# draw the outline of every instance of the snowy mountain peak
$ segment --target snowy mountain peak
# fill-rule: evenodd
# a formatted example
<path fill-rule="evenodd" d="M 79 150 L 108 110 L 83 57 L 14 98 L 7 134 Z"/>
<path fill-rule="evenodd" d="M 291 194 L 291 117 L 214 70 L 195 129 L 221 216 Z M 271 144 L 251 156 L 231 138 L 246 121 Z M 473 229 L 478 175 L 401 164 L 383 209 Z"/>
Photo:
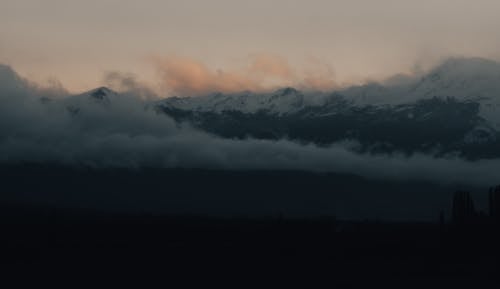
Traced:
<path fill-rule="evenodd" d="M 100 100 L 104 100 L 110 96 L 110 95 L 114 95 L 117 93 L 106 87 L 100 87 L 98 88 L 97 88 L 88 92 L 89 95 L 94 98 Z"/>
<path fill-rule="evenodd" d="M 419 98 L 436 96 L 441 97 L 452 96 L 459 99 L 469 100 L 473 99 L 475 100 L 484 98 L 489 99 L 500 98 L 500 63 L 479 58 L 453 58 L 445 62 L 431 71 L 420 80 L 412 89 L 413 96 Z"/>
<path fill-rule="evenodd" d="M 113 98 L 119 95 L 118 93 L 106 87 L 101 87 L 79 94 L 70 96 L 63 99 L 59 103 L 61 104 L 73 115 L 79 114 L 79 112 L 90 106 L 93 107 L 109 108 Z"/>
<path fill-rule="evenodd" d="M 181 98 L 167 98 L 159 103 L 165 108 L 197 112 L 209 112 L 220 113 L 226 111 L 236 111 L 246 113 L 264 112 L 268 114 L 279 115 L 289 115 L 306 109 L 321 110 L 321 115 L 334 114 L 350 106 L 363 107 L 369 106 L 381 108 L 395 107 L 406 104 L 413 104 L 421 100 L 436 98 L 453 98 L 461 102 L 476 102 L 479 106 L 479 116 L 485 120 L 492 128 L 500 130 L 500 63 L 480 58 L 452 58 L 445 61 L 421 77 L 407 77 L 401 81 L 395 80 L 391 83 L 378 83 L 374 82 L 363 85 L 349 87 L 326 94 L 316 93 L 304 93 L 292 87 L 287 87 L 268 93 L 259 93 L 245 92 L 230 94 L 217 93 L 205 96 Z"/>
<path fill-rule="evenodd" d="M 292 87 L 286 87 L 281 89 L 280 89 L 275 92 L 275 93 L 280 95 L 283 96 L 295 94 L 298 94 L 299 92 L 298 90 Z"/>
<path fill-rule="evenodd" d="M 111 98 L 112 98 L 118 95 L 118 93 L 106 87 L 101 87 L 94 89 L 81 94 L 70 96 L 67 101 L 71 103 L 79 103 L 91 101 L 99 103 L 108 104 L 111 102 Z"/>
<path fill-rule="evenodd" d="M 492 75 L 500 73 L 500 64 L 494 61 L 486 59 L 480 58 L 450 58 L 442 63 L 442 64 L 433 69 L 432 73 L 437 73 L 446 74 L 457 77 L 469 77 L 479 75 Z"/>
<path fill-rule="evenodd" d="M 307 104 L 307 98 L 299 91 L 291 87 L 287 87 L 270 93 L 260 93 L 244 92 L 231 94 L 215 93 L 204 96 L 190 97 L 178 98 L 180 97 L 173 97 L 165 99 L 160 102 L 160 106 L 183 110 L 220 112 L 225 111 L 237 111 L 245 113 L 255 113 L 259 111 L 265 111 L 269 113 L 281 115 L 294 112 L 303 108 Z"/>

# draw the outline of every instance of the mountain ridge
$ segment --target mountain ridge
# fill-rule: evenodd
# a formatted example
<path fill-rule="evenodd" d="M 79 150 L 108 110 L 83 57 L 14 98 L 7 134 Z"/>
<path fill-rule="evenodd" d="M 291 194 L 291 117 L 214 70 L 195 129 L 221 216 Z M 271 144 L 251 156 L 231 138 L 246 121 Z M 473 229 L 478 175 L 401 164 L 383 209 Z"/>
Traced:
<path fill-rule="evenodd" d="M 500 137 L 500 63 L 478 58 L 455 58 L 448 60 L 421 77 L 415 77 L 413 81 L 400 84 L 385 85 L 381 83 L 372 83 L 329 92 L 304 92 L 291 88 L 286 88 L 267 93 L 214 94 L 205 96 L 164 99 L 156 103 L 158 109 L 180 122 L 188 122 L 199 128 L 224 137 L 235 138 L 253 137 L 268 139 L 286 138 L 326 145 L 338 141 L 349 139 L 361 142 L 364 149 L 387 152 L 397 150 L 412 152 L 425 152 L 458 153 L 473 158 L 500 156 L 500 151 L 497 147 Z"/>
<path fill-rule="evenodd" d="M 186 123 L 199 129 L 224 138 L 288 139 L 320 145 L 326 145 L 345 140 L 359 142 L 361 151 L 390 153 L 396 151 L 447 154 L 458 154 L 472 159 L 500 157 L 500 64 L 490 60 L 457 58 L 448 60 L 422 76 L 400 84 L 371 83 L 328 92 L 300 91 L 290 86 L 266 93 L 244 92 L 227 94 L 218 92 L 196 97 L 173 97 L 151 101 L 135 101 L 132 105 L 150 109 L 170 117 L 178 123 Z M 105 87 L 101 87 L 64 99 L 63 103 L 72 115 L 79 115 L 81 108 L 93 111 L 98 116 L 111 113 L 113 105 L 122 105 L 128 97 Z"/>
<path fill-rule="evenodd" d="M 247 113 L 256 113 L 260 111 L 281 115 L 295 112 L 309 106 L 323 106 L 338 102 L 339 96 L 344 98 L 344 100 L 358 106 L 394 106 L 407 103 L 412 103 L 422 99 L 427 99 L 435 97 L 443 98 L 452 97 L 462 101 L 476 101 L 481 103 L 480 115 L 498 128 L 500 128 L 500 117 L 492 109 L 500 108 L 500 63 L 480 58 L 451 58 L 421 77 L 416 77 L 409 83 L 401 85 L 388 85 L 381 83 L 370 83 L 327 92 L 303 92 L 290 87 L 281 89 L 268 93 L 251 93 L 209 94 L 204 96 L 167 98 L 160 101 L 158 105 L 183 110 L 220 112 L 232 110 Z"/>

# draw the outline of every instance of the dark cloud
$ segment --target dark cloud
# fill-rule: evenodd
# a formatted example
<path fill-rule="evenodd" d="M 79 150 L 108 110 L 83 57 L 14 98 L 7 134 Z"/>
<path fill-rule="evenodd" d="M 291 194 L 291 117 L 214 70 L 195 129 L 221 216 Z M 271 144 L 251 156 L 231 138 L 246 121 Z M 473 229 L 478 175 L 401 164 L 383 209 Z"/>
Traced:
<path fill-rule="evenodd" d="M 359 154 L 350 149 L 350 143 L 337 143 L 325 148 L 310 144 L 300 144 L 287 140 L 274 141 L 249 139 L 243 140 L 223 139 L 177 123 L 165 115 L 157 113 L 148 101 L 136 96 L 133 89 L 127 93 L 110 93 L 107 99 L 96 99 L 86 94 L 42 100 L 38 89 L 19 77 L 12 69 L 6 66 L 0 66 L 0 163 L 43 162 L 100 167 L 138 167 L 201 168 L 233 170 L 258 169 L 267 170 L 303 170 L 307 171 L 352 173 L 369 178 L 393 180 L 419 180 L 446 183 L 457 183 L 487 185 L 498 183 L 499 159 L 470 162 L 454 157 L 436 159 L 428 155 L 417 154 L 412 156 Z M 133 81 L 131 87 L 136 85 Z"/>

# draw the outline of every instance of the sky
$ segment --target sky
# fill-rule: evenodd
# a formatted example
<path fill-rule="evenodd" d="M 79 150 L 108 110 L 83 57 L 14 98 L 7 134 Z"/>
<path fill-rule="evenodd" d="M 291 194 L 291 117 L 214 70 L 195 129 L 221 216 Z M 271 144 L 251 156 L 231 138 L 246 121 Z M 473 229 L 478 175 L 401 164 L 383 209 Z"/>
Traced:
<path fill-rule="evenodd" d="M 290 85 L 326 89 L 373 79 L 378 80 L 397 73 L 416 73 L 449 56 L 472 56 L 499 59 L 500 33 L 498 35 L 500 2 L 496 0 L 272 0 L 217 0 L 205 1 L 183 0 L 85 0 L 0 0 L 0 63 L 11 66 L 24 77 L 43 83 L 60 83 L 72 92 L 84 91 L 108 83 L 110 73 L 121 73 L 149 86 L 162 94 L 198 94 L 210 90 L 264 89 L 273 86 Z"/>
<path fill-rule="evenodd" d="M 216 91 L 231 92 L 246 90 L 262 91 L 282 86 L 327 90 L 373 80 L 380 80 L 398 74 L 420 74 L 450 57 L 479 57 L 500 60 L 500 16 L 500 0 L 296 0 L 140 0 L 0 0 L 0 150 L 0 164 L 33 162 L 96 167 L 138 167 L 197 168 L 231 170 L 299 170 L 318 172 L 352 173 L 368 179 L 391 181 L 421 181 L 450 185 L 478 186 L 497 183 L 500 159 L 482 159 L 474 162 L 453 156 L 439 158 L 423 153 L 382 155 L 356 152 L 349 143 L 340 142 L 326 146 L 298 143 L 288 140 L 224 139 L 176 122 L 168 117 L 146 109 L 149 100 L 141 97 L 151 90 L 155 96 L 198 95 Z M 111 106 L 64 96 L 89 90 L 103 85 L 126 92 L 113 99 Z"/>

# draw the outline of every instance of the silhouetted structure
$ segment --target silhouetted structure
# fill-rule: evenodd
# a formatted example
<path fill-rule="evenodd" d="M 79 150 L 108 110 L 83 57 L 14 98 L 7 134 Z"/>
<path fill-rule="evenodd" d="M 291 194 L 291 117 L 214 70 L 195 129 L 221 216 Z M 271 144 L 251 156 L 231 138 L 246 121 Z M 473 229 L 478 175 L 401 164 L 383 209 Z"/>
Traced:
<path fill-rule="evenodd" d="M 493 188 L 490 188 L 489 195 L 489 213 L 490 217 L 494 222 L 499 223 L 500 221 L 500 186 L 497 186 Z"/>
<path fill-rule="evenodd" d="M 456 191 L 453 198 L 452 218 L 452 222 L 457 225 L 463 225 L 472 223 L 476 220 L 477 215 L 474 204 L 469 192 L 465 191 Z"/>
<path fill-rule="evenodd" d="M 439 224 L 442 229 L 445 226 L 446 222 L 445 214 L 443 210 L 441 210 L 439 216 Z"/>

